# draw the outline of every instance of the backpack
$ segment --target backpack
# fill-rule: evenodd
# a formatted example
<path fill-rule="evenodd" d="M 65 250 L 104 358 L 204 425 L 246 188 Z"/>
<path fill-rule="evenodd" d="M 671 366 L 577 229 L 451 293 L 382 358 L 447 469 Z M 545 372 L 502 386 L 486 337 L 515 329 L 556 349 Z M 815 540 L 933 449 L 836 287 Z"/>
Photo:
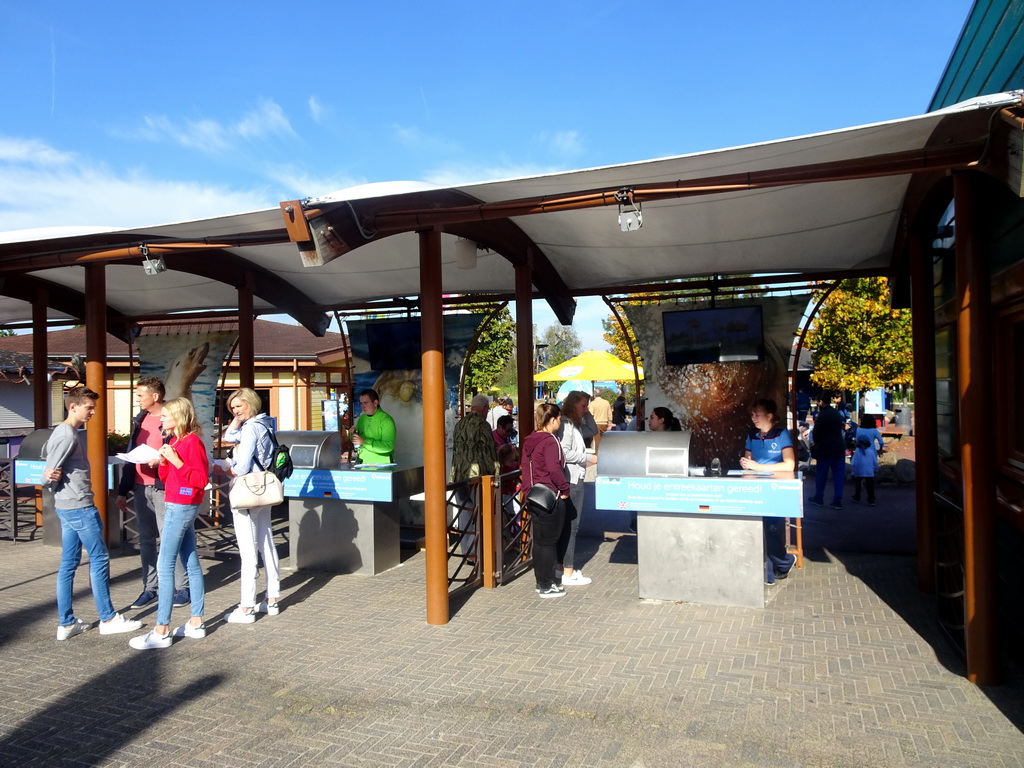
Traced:
<path fill-rule="evenodd" d="M 279 480 L 283 481 L 287 479 L 293 474 L 294 468 L 289 449 L 286 445 L 279 444 L 273 431 L 260 422 L 255 422 L 266 429 L 271 440 L 274 446 L 274 450 L 272 454 L 269 467 L 263 467 L 258 458 L 254 456 L 254 461 L 261 470 L 270 470 Z"/>

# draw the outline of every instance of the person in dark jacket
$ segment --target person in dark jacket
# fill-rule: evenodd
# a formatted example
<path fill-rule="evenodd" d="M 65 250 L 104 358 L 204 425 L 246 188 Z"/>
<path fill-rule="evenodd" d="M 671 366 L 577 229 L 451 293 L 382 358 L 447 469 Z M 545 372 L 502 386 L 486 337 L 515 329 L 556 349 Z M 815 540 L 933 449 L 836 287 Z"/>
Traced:
<path fill-rule="evenodd" d="M 824 492 L 828 474 L 831 469 L 833 477 L 833 500 L 831 505 L 832 509 L 842 509 L 843 490 L 845 477 L 846 449 L 844 433 L 845 422 L 843 416 L 832 406 L 830 393 L 825 392 L 820 396 L 818 413 L 815 419 L 812 434 L 812 455 L 816 462 L 815 483 L 815 494 L 808 501 L 815 506 L 823 506 Z"/>
<path fill-rule="evenodd" d="M 541 598 L 551 598 L 563 596 L 566 590 L 555 582 L 556 547 L 565 521 L 565 505 L 569 495 L 569 482 L 566 476 L 564 456 L 560 442 L 554 434 L 561 425 L 561 412 L 556 404 L 542 403 L 537 406 L 535 418 L 537 430 L 529 435 L 523 443 L 521 469 L 523 498 L 527 497 L 534 484 L 542 484 L 556 491 L 558 495 L 557 503 L 550 512 L 533 503 L 529 504 L 530 525 L 532 529 L 534 569 L 536 582 L 536 590 Z"/>
<path fill-rule="evenodd" d="M 135 514 L 142 571 L 143 590 L 130 608 L 140 609 L 156 600 L 158 591 L 158 576 L 157 572 L 158 552 L 157 538 L 162 533 L 165 511 L 165 486 L 158 476 L 159 456 L 147 463 L 124 463 L 118 487 L 117 506 L 124 513 L 129 513 L 128 496 L 132 496 L 132 508 Z M 128 445 L 129 451 L 146 444 L 158 452 L 165 442 L 161 424 L 165 387 L 159 378 L 149 377 L 138 380 L 135 395 L 140 410 L 134 418 Z M 189 585 L 186 572 L 180 561 L 176 561 L 175 570 L 173 605 L 179 607 L 190 603 Z"/>

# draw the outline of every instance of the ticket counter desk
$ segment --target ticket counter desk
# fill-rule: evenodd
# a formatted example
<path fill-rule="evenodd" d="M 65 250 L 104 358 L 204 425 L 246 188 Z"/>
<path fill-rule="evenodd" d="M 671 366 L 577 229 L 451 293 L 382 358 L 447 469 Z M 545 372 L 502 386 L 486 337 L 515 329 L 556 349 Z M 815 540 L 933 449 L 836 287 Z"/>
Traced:
<path fill-rule="evenodd" d="M 423 491 L 423 467 L 394 467 L 383 469 L 356 469 L 347 464 L 340 464 L 340 447 L 337 432 L 285 432 L 277 432 L 278 440 L 289 447 L 295 468 L 291 477 L 284 481 L 284 493 L 289 515 L 290 562 L 295 569 L 370 575 L 375 575 L 400 564 L 400 500 Z"/>
<path fill-rule="evenodd" d="M 703 469 L 691 471 L 688 460 L 689 433 L 624 433 L 606 432 L 602 438 L 595 489 L 596 508 L 637 512 L 639 594 L 641 598 L 763 608 L 765 604 L 763 517 L 802 517 L 802 483 L 790 473 L 771 475 L 739 474 L 723 477 L 705 477 Z"/>

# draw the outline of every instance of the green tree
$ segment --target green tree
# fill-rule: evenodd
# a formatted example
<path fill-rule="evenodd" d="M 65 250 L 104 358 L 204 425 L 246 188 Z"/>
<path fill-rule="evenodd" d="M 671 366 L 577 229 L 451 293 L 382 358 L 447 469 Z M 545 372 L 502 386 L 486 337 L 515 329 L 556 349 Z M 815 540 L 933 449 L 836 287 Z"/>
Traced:
<path fill-rule="evenodd" d="M 889 308 L 888 279 L 881 277 L 844 280 L 823 303 L 804 344 L 811 350 L 815 370 L 811 377 L 816 384 L 827 389 L 841 389 L 855 391 L 911 383 L 913 374 L 911 310 Z"/>
<path fill-rule="evenodd" d="M 543 343 L 548 345 L 544 352 L 546 359 L 546 368 L 550 368 L 568 360 L 582 352 L 582 344 L 575 330 L 570 326 L 564 326 L 556 324 L 552 324 L 545 329 L 541 335 L 539 343 Z"/>
<path fill-rule="evenodd" d="M 490 387 L 495 386 L 513 356 L 516 342 L 516 333 L 515 322 L 508 308 L 504 307 L 482 330 L 475 349 L 468 361 L 468 368 L 466 380 L 467 391 L 487 391 Z"/>
<path fill-rule="evenodd" d="M 630 347 L 634 350 L 639 366 L 643 366 L 642 358 L 631 325 L 622 312 L 626 331 L 625 333 L 613 314 L 602 319 L 603 339 L 610 346 L 609 353 L 626 362 L 631 362 Z"/>

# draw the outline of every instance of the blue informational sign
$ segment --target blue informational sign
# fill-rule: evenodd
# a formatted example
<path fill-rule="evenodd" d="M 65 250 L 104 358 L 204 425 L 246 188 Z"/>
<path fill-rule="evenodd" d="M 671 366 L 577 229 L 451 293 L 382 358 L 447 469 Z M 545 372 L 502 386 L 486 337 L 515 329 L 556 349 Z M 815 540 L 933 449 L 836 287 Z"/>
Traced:
<path fill-rule="evenodd" d="M 793 518 L 802 517 L 802 482 L 798 479 L 749 476 L 733 478 L 599 477 L 595 481 L 596 509 L 625 510 L 644 512 L 735 516 L 782 517 Z"/>
<path fill-rule="evenodd" d="M 389 502 L 393 500 L 393 479 L 392 472 L 387 470 L 358 470 L 342 471 L 311 469 L 295 469 L 292 475 L 282 483 L 285 497 L 298 498 L 320 498 L 375 502 Z"/>
<path fill-rule="evenodd" d="M 40 486 L 44 483 L 42 473 L 46 465 L 44 460 L 20 460 L 16 459 L 14 463 L 15 469 L 15 484 L 22 485 L 36 485 Z M 107 464 L 107 488 L 113 488 L 113 470 L 112 465 Z"/>

